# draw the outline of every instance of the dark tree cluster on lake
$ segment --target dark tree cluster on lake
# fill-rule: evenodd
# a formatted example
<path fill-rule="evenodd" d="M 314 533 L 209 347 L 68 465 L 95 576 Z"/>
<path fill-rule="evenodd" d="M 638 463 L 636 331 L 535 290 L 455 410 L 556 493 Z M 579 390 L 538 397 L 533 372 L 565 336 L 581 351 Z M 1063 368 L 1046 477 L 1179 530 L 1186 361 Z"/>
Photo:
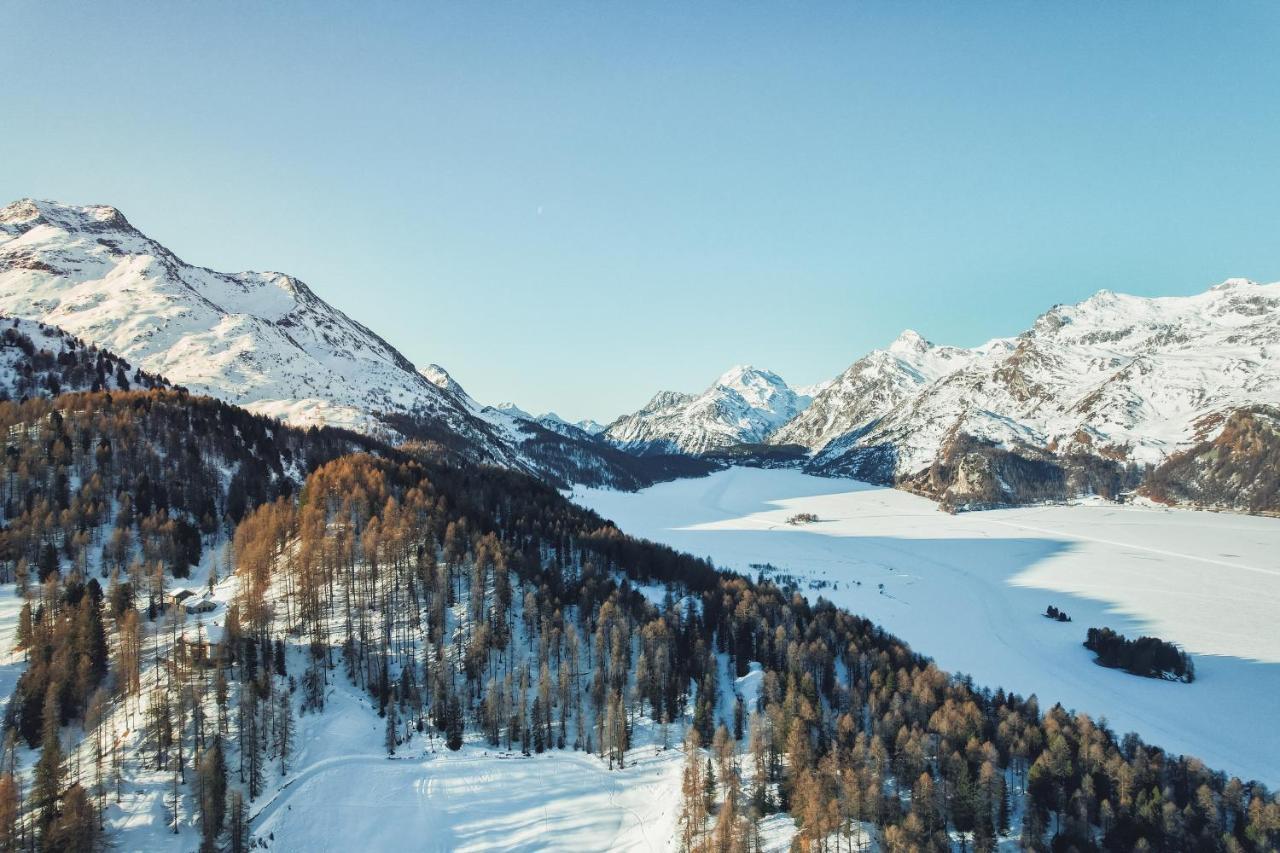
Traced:
<path fill-rule="evenodd" d="M 1195 679 L 1194 665 L 1189 655 L 1173 644 L 1158 638 L 1144 636 L 1132 641 L 1108 628 L 1089 628 L 1084 646 L 1094 652 L 1100 665 L 1113 668 L 1119 668 L 1136 675 L 1147 677 L 1181 681 L 1189 683 Z"/>

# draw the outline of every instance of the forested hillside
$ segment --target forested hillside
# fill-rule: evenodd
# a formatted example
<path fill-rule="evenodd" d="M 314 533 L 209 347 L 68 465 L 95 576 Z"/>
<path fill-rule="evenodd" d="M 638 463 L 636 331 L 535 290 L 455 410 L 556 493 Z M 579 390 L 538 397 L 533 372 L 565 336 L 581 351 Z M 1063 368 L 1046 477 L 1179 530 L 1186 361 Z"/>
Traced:
<path fill-rule="evenodd" d="M 88 344 L 54 326 L 17 318 L 0 316 L 0 400 L 19 399 L 35 396 L 53 396 L 72 391 L 146 390 L 171 386 L 168 381 L 133 366 L 113 353 Z"/>
<path fill-rule="evenodd" d="M 1227 418 L 1216 438 L 1202 442 L 1174 456 L 1153 470 L 1142 486 L 1143 493 L 1160 502 L 1220 509 L 1244 509 L 1255 514 L 1280 514 L 1280 411 L 1271 406 L 1256 406 L 1234 412 Z"/>
<path fill-rule="evenodd" d="M 0 847 L 37 850 L 100 849 L 127 832 L 178 833 L 190 847 L 241 851 L 255 843 L 252 816 L 293 773 L 301 715 L 325 715 L 336 684 L 363 691 L 388 755 L 428 736 L 446 752 L 475 745 L 513 753 L 587 751 L 608 768 L 626 767 L 633 740 L 641 730 L 688 754 L 677 845 L 688 850 L 758 850 L 762 821 L 776 811 L 791 815 L 798 849 L 992 850 L 1001 838 L 1040 850 L 1274 850 L 1280 843 L 1280 802 L 1260 785 L 1222 776 L 1191 757 L 1174 757 L 1081 715 L 951 676 L 865 619 L 773 583 L 718 572 L 706 562 L 635 539 L 529 476 L 482 466 L 453 467 L 341 431 L 294 429 L 221 403 L 172 391 L 78 394 L 0 405 L 6 440 L 0 568 L 24 596 L 16 640 L 28 663 L 5 713 L 7 734 L 0 769 Z M 758 694 L 731 696 L 733 678 L 760 671 Z M 140 819 L 136 802 L 155 803 Z"/>

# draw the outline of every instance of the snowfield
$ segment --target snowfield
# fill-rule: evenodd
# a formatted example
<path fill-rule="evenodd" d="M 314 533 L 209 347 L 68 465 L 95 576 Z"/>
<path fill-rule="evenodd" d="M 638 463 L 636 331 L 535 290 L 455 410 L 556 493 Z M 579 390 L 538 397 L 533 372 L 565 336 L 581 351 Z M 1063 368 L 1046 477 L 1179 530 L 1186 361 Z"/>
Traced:
<path fill-rule="evenodd" d="M 380 748 L 384 723 L 361 694 L 340 681 L 324 714 L 305 717 L 306 739 L 286 786 L 265 805 L 254 803 L 254 834 L 277 851 L 424 850 L 664 850 L 675 835 L 683 752 L 648 743 L 631 751 L 627 769 L 611 771 L 599 758 L 580 752 L 556 750 L 529 758 L 496 751 L 473 739 L 459 753 L 448 753 L 439 737 L 418 736 L 389 759 Z"/>
<path fill-rule="evenodd" d="M 1044 708 L 1055 702 L 1106 720 L 1119 733 L 1131 731 L 1168 750 L 1197 756 L 1216 769 L 1276 786 L 1280 781 L 1280 728 L 1275 725 L 1280 675 L 1280 519 L 1093 503 L 948 515 L 924 498 L 851 480 L 813 477 L 795 471 L 734 468 L 707 477 L 661 484 L 637 493 L 579 489 L 572 496 L 628 531 L 712 559 L 718 566 L 756 575 L 762 563 L 795 577 L 805 594 L 825 597 L 881 624 L 950 671 L 968 673 L 980 684 L 1038 696 Z M 1097 666 L 1082 645 L 1086 629 L 1105 625 L 1132 637 L 1147 633 L 1178 643 L 1194 656 L 1198 679 L 1191 685 L 1147 679 Z M 1041 615 L 1050 603 L 1066 611 L 1074 621 L 1060 624 Z M 817 523 L 794 525 L 785 520 L 802 511 L 819 516 Z"/>

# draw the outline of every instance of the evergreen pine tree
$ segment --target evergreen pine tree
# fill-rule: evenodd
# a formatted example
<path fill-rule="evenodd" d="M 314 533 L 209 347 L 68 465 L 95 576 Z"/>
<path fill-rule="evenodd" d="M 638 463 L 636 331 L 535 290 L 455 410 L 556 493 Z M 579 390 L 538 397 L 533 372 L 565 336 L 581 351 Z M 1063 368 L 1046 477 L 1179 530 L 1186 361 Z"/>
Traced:
<path fill-rule="evenodd" d="M 291 693 L 285 690 L 280 690 L 278 697 L 278 717 L 276 727 L 277 750 L 280 761 L 280 771 L 282 775 L 288 773 L 288 762 L 291 755 L 296 728 L 294 716 L 292 708 Z"/>
<path fill-rule="evenodd" d="M 392 702 L 387 705 L 385 717 L 384 746 L 389 756 L 395 754 L 397 742 L 397 717 L 396 704 Z"/>

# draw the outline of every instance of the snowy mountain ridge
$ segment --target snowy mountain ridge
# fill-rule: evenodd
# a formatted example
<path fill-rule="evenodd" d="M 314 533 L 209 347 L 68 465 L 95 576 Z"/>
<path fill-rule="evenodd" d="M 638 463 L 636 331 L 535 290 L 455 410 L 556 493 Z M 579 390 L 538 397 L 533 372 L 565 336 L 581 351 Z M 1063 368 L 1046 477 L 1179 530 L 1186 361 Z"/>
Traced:
<path fill-rule="evenodd" d="M 642 409 L 611 424 L 605 436 L 623 449 L 643 453 L 654 447 L 690 454 L 720 454 L 731 448 L 764 464 L 798 464 L 811 472 L 903 485 L 960 507 L 1101 493 L 1111 496 L 1138 486 L 1144 471 L 1217 437 L 1235 412 L 1280 403 L 1280 286 L 1232 278 L 1199 294 L 1179 297 L 1136 297 L 1104 290 L 1075 305 L 1058 305 L 1041 315 L 1026 332 L 970 348 L 936 345 L 912 330 L 860 358 L 833 380 L 812 387 L 812 400 L 766 371 L 735 367 L 700 395 L 660 392 Z M 1257 464 L 1241 457 L 1260 443 L 1228 442 L 1235 457 L 1228 470 L 1252 470 Z M 770 459 L 753 446 L 764 441 L 783 453 Z M 1231 505 L 1229 497 L 1218 487 L 1215 506 Z M 1249 507 L 1269 506 L 1268 498 L 1252 495 Z M 1165 485 L 1163 495 L 1191 493 Z"/>
<path fill-rule="evenodd" d="M 188 264 L 134 228 L 117 209 L 105 206 L 81 207 L 27 199 L 0 209 L 0 310 L 56 325 L 192 389 L 298 425 L 327 424 L 373 432 L 388 432 L 382 413 L 433 418 L 467 439 L 481 458 L 513 465 L 518 459 L 470 419 L 454 397 L 417 373 L 406 358 L 368 328 L 328 305 L 299 280 L 278 272 L 221 273 Z"/>
<path fill-rule="evenodd" d="M 1155 464 L 1217 434 L 1232 412 L 1254 404 L 1273 404 L 1280 399 L 1280 285 L 1231 279 L 1200 294 L 1184 297 L 1137 297 L 1102 291 L 1076 305 L 1059 305 L 1042 314 L 1027 332 L 970 350 L 939 347 L 907 337 L 856 362 L 798 418 L 774 435 L 772 441 L 799 443 L 813 451 L 809 469 L 824 473 L 858 473 L 888 482 L 918 474 L 944 455 L 962 435 L 998 448 L 1044 453 L 1050 460 L 1074 454 L 1124 463 Z"/>
<path fill-rule="evenodd" d="M 185 387 L 300 426 L 331 424 L 383 437 L 427 440 L 467 459 L 522 470 L 558 483 L 588 481 L 634 489 L 648 481 L 644 468 L 589 433 L 548 419 L 535 419 L 516 407 L 489 407 L 478 403 L 438 364 L 420 370 L 380 336 L 320 299 L 303 282 L 279 272 L 222 273 L 187 263 L 133 227 L 117 209 L 106 206 L 80 206 L 24 199 L 0 209 L 0 311 L 52 325 Z"/>
<path fill-rule="evenodd" d="M 806 408 L 810 399 L 796 392 L 775 373 L 747 365 L 738 365 L 723 373 L 708 389 L 696 395 L 668 391 L 660 392 L 640 411 L 616 419 L 604 433 L 605 437 L 620 448 L 636 453 L 671 452 L 702 454 L 740 444 L 761 442 Z"/>
<path fill-rule="evenodd" d="M 112 206 L 84 207 L 26 199 L 0 209 L 0 311 L 57 327 L 144 372 L 297 425 L 332 424 L 380 436 L 426 441 L 464 459 L 519 469 L 559 483 L 578 482 L 634 488 L 658 479 L 707 470 L 696 457 L 755 453 L 764 442 L 778 447 L 784 464 L 802 464 L 806 470 L 905 485 L 932 495 L 994 493 L 1019 501 L 1007 486 L 1009 468 L 997 473 L 983 456 L 998 452 L 1058 467 L 1042 476 L 1067 479 L 1061 460 L 1088 458 L 1110 465 L 1156 465 L 1218 436 L 1235 411 L 1280 402 L 1280 287 L 1234 278 L 1194 296 L 1145 298 L 1102 291 L 1076 305 L 1054 306 L 1019 335 L 968 348 L 935 345 L 913 330 L 859 359 L 833 380 L 797 390 L 774 373 L 747 365 L 733 367 L 700 393 L 660 391 L 641 409 L 604 426 L 590 420 L 571 425 L 552 412 L 536 416 L 513 404 L 479 404 L 440 366 L 417 368 L 383 338 L 323 301 L 299 280 L 277 272 L 221 273 L 186 263 L 136 229 Z M 70 387 L 121 386 L 95 365 L 79 370 Z M 1096 471 L 1065 490 L 1097 488 Z M 1231 441 L 1236 455 L 1249 445 Z"/>
<path fill-rule="evenodd" d="M 966 366 L 984 353 L 1001 351 L 1009 347 L 1008 341 L 996 340 L 976 349 L 936 346 L 912 330 L 906 330 L 885 349 L 875 350 L 858 360 L 818 392 L 806 409 L 768 438 L 773 444 L 798 444 L 816 452 L 837 439 L 861 430 L 938 379 Z"/>

